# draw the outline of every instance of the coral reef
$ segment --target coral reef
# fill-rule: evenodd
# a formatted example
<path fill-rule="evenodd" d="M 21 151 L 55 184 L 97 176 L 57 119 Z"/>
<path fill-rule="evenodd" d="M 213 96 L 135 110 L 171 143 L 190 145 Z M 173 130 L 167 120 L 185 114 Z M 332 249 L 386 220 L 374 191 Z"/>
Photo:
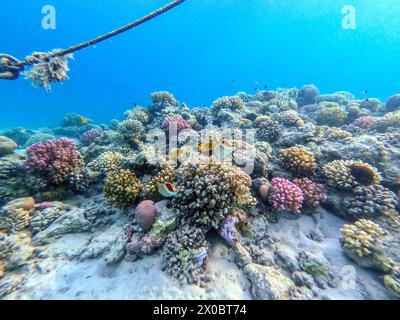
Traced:
<path fill-rule="evenodd" d="M 118 271 L 112 278 L 102 277 L 102 281 L 132 279 L 126 264 L 141 259 L 139 268 L 135 268 L 134 286 L 150 279 L 157 287 L 164 280 L 163 288 L 179 284 L 153 273 L 163 269 L 183 285 L 196 284 L 207 289 L 184 286 L 184 297 L 188 296 L 186 289 L 210 297 L 225 297 L 217 287 L 226 281 L 226 297 L 230 297 L 233 278 L 243 298 L 278 299 L 328 299 L 342 297 L 370 299 L 400 296 L 399 198 L 400 192 L 400 115 L 397 95 L 387 100 L 386 107 L 376 98 L 358 99 L 348 92 L 321 94 L 313 84 L 296 89 L 259 90 L 254 94 L 242 92 L 215 100 L 210 107 L 190 107 L 165 91 L 152 93 L 149 107 L 131 106 L 122 119 L 98 125 L 76 113 L 67 114 L 58 127 L 33 130 L 18 128 L 7 130 L 0 138 L 0 297 L 24 298 L 47 272 L 60 272 L 69 284 L 72 265 L 86 291 L 89 277 L 97 286 L 99 277 L 96 273 L 100 261 Z M 369 268 L 379 271 L 381 278 L 364 269 L 365 282 L 355 284 L 355 290 L 342 290 L 342 268 L 347 265 Z M 38 299 L 48 294 L 62 298 L 71 292 L 39 287 L 33 294 Z M 46 87 L 59 76 L 43 71 L 34 80 Z M 169 127 L 176 127 L 176 135 L 169 132 Z M 144 288 L 139 294 L 155 291 Z M 343 259 L 343 253 L 351 260 Z"/>

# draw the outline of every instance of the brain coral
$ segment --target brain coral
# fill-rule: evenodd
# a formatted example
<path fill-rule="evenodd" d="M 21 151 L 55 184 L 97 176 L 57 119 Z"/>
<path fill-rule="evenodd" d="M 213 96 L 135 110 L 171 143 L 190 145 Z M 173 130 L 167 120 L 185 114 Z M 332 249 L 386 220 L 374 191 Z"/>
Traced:
<path fill-rule="evenodd" d="M 349 217 L 353 219 L 362 218 L 373 218 L 391 210 L 394 210 L 398 199 L 396 195 L 390 190 L 379 185 L 371 185 L 369 186 L 359 186 L 354 189 L 353 196 L 347 198 L 344 202 L 345 211 Z"/>
<path fill-rule="evenodd" d="M 344 248 L 357 255 L 360 257 L 371 255 L 375 250 L 376 245 L 380 238 L 384 233 L 378 224 L 376 224 L 370 220 L 361 219 L 352 224 L 353 225 L 348 224 L 344 225 L 341 230 L 342 234 L 341 240 Z"/>
<path fill-rule="evenodd" d="M 181 219 L 192 225 L 197 225 L 206 229 L 214 228 L 218 229 L 221 223 L 228 214 L 233 210 L 239 208 L 247 208 L 252 207 L 255 203 L 255 199 L 251 196 L 248 178 L 249 177 L 238 168 L 219 161 L 214 158 L 205 158 L 195 162 L 188 162 L 181 166 L 177 175 L 177 196 L 173 199 L 172 203 Z"/>
<path fill-rule="evenodd" d="M 302 147 L 291 147 L 286 149 L 282 149 L 279 154 L 280 164 L 282 167 L 296 175 L 300 175 L 312 173 L 317 167 L 317 164 L 314 156 L 311 152 L 306 149 Z"/>
<path fill-rule="evenodd" d="M 58 140 L 54 140 L 36 143 L 27 149 L 27 159 L 26 166 L 31 172 L 38 173 L 39 175 L 48 177 L 52 183 L 57 184 L 63 183 L 68 178 L 68 174 L 82 165 L 81 156 L 73 140 L 65 139 L 60 139 Z"/>
<path fill-rule="evenodd" d="M 280 211 L 289 211 L 295 213 L 299 213 L 303 203 L 304 198 L 302 190 L 298 186 L 286 179 L 278 177 L 276 177 L 271 180 L 270 201 L 274 209 Z"/>
<path fill-rule="evenodd" d="M 105 180 L 104 191 L 105 196 L 110 203 L 120 208 L 124 208 L 128 207 L 134 203 L 138 199 L 141 188 L 141 182 L 136 176 L 136 175 L 129 170 L 120 170 L 118 171 L 113 171 L 108 174 Z"/>
<path fill-rule="evenodd" d="M 362 185 L 367 185 L 379 184 L 382 179 L 377 169 L 368 164 L 361 161 L 347 160 L 335 160 L 323 166 L 322 170 L 329 183 L 334 186 L 340 189 L 351 189 L 357 186 Z"/>
<path fill-rule="evenodd" d="M 108 151 L 103 153 L 97 158 L 88 164 L 88 167 L 93 170 L 100 173 L 105 174 L 111 171 L 113 171 L 119 169 L 124 159 L 124 155 L 119 152 L 112 151 Z"/>
<path fill-rule="evenodd" d="M 311 208 L 315 208 L 316 207 L 327 198 L 323 185 L 315 183 L 309 179 L 307 178 L 296 178 L 291 181 L 295 184 L 302 190 L 304 198 L 304 204 L 309 207 Z"/>

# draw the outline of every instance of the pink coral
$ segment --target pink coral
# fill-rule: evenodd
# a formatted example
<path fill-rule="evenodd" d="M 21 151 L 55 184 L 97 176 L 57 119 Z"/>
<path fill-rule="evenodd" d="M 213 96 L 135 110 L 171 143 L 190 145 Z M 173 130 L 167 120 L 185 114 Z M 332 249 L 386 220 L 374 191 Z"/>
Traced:
<path fill-rule="evenodd" d="M 177 132 L 179 132 L 186 129 L 190 129 L 192 128 L 190 124 L 180 116 L 176 115 L 174 116 L 167 116 L 163 121 L 162 125 L 162 129 L 167 132 L 171 129 L 171 130 L 175 130 L 176 127 Z"/>
<path fill-rule="evenodd" d="M 296 178 L 291 181 L 296 185 L 302 190 L 304 198 L 304 203 L 310 208 L 314 208 L 320 204 L 321 202 L 325 201 L 327 197 L 324 189 L 323 185 L 315 183 L 311 180 L 307 178 Z"/>
<path fill-rule="evenodd" d="M 367 130 L 371 129 L 375 122 L 375 118 L 371 116 L 363 116 L 358 118 L 348 126 L 348 130 L 354 132 L 356 132 L 360 130 Z"/>
<path fill-rule="evenodd" d="M 67 178 L 69 173 L 78 167 L 82 165 L 82 161 L 81 156 L 73 140 L 65 139 L 60 139 L 58 140 L 53 140 L 37 143 L 31 146 L 27 150 L 27 158 L 26 167 L 31 171 L 39 174 L 50 179 L 53 184 L 62 184 Z"/>
<path fill-rule="evenodd" d="M 286 179 L 278 177 L 272 179 L 271 184 L 270 200 L 272 204 L 273 208 L 279 211 L 289 211 L 295 213 L 300 213 L 300 208 L 301 210 L 304 198 L 302 190 L 298 186 Z"/>

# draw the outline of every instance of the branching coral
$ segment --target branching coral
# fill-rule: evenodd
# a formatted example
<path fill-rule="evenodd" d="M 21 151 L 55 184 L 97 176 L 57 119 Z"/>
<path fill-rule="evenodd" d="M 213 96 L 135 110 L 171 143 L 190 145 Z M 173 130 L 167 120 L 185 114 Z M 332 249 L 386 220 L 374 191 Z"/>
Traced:
<path fill-rule="evenodd" d="M 99 172 L 103 174 L 119 169 L 124 158 L 123 154 L 119 152 L 113 151 L 107 151 L 103 153 L 97 158 L 88 164 L 88 167 L 94 171 Z"/>
<path fill-rule="evenodd" d="M 221 98 L 220 98 L 213 102 L 211 109 L 211 112 L 215 115 L 217 115 L 219 111 L 223 109 L 227 109 L 231 111 L 236 111 L 241 110 L 245 108 L 245 106 L 242 100 L 237 96 L 226 96 Z"/>
<path fill-rule="evenodd" d="M 326 138 L 329 140 L 333 141 L 342 140 L 352 136 L 353 135 L 349 132 L 348 131 L 337 128 L 331 128 L 327 131 L 326 136 Z"/>
<path fill-rule="evenodd" d="M 155 92 L 151 94 L 151 97 L 153 104 L 154 105 L 162 107 L 166 107 L 167 105 L 174 106 L 174 107 L 178 106 L 178 102 L 172 94 L 166 91 L 158 91 L 160 92 Z"/>
<path fill-rule="evenodd" d="M 190 124 L 180 116 L 176 115 L 177 116 L 169 116 L 165 117 L 163 121 L 161 126 L 162 128 L 165 132 L 169 132 L 169 130 L 176 130 L 178 134 L 181 131 L 192 128 Z"/>
<path fill-rule="evenodd" d="M 283 131 L 283 128 L 277 121 L 269 119 L 271 120 L 264 121 L 260 123 L 256 132 L 256 136 L 258 140 L 269 142 L 273 142 L 277 140 L 281 135 Z"/>
<path fill-rule="evenodd" d="M 40 176 L 47 177 L 51 180 L 51 182 L 57 185 L 63 183 L 71 172 L 82 165 L 82 159 L 73 140 L 65 139 L 60 139 L 58 140 L 53 140 L 37 143 L 31 146 L 27 150 L 27 160 L 26 165 L 29 170 L 34 173 L 38 173 Z"/>
<path fill-rule="evenodd" d="M 108 174 L 105 180 L 104 191 L 105 196 L 110 203 L 120 208 L 124 208 L 128 207 L 134 203 L 138 198 L 140 193 L 141 187 L 141 182 L 135 175 L 135 174 L 128 170 L 121 170 L 117 171 L 113 171 Z"/>
<path fill-rule="evenodd" d="M 280 164 L 282 167 L 297 175 L 303 175 L 312 173 L 317 167 L 316 159 L 312 153 L 306 149 L 302 147 L 291 147 L 287 149 L 282 149 L 279 154 Z"/>
<path fill-rule="evenodd" d="M 347 214 L 354 219 L 361 218 L 367 218 L 376 217 L 381 215 L 385 212 L 395 209 L 397 201 L 397 196 L 390 190 L 379 185 L 371 185 L 369 186 L 360 186 L 355 188 L 352 197 L 347 198 L 344 202 L 345 209 Z"/>
<path fill-rule="evenodd" d="M 133 146 L 137 146 L 140 142 L 144 140 L 145 136 L 145 130 L 143 125 L 140 121 L 128 118 L 120 123 L 118 126 L 118 131 L 124 138 L 126 142 Z"/>
<path fill-rule="evenodd" d="M 75 169 L 68 175 L 67 184 L 68 189 L 74 192 L 79 193 L 83 193 L 87 191 L 89 187 L 91 181 L 91 177 L 87 168 L 83 166 Z"/>
<path fill-rule="evenodd" d="M 304 120 L 300 118 L 300 117 L 296 111 L 292 110 L 287 110 L 289 111 L 285 111 L 275 114 L 274 116 L 274 120 L 278 121 L 278 122 L 286 127 L 290 127 L 295 126 L 300 127 L 304 126 Z"/>
<path fill-rule="evenodd" d="M 384 232 L 378 224 L 376 224 L 370 220 L 360 219 L 351 225 L 347 224 L 343 226 L 341 230 L 342 234 L 342 242 L 344 247 L 360 257 L 368 256 L 372 254 L 375 250 L 376 245 L 380 238 L 380 237 L 384 235 Z"/>
<path fill-rule="evenodd" d="M 126 119 L 130 119 L 139 121 L 143 124 L 147 124 L 150 120 L 150 116 L 147 108 L 137 107 L 125 113 Z"/>
<path fill-rule="evenodd" d="M 163 252 L 163 269 L 183 283 L 185 282 L 189 284 L 201 284 L 207 280 L 205 273 L 209 255 L 209 245 L 205 238 L 204 233 L 199 229 L 187 226 L 185 226 L 169 235 L 164 245 Z"/>
<path fill-rule="evenodd" d="M 291 181 L 296 185 L 302 190 L 304 198 L 304 203 L 307 207 L 311 208 L 315 208 L 316 207 L 327 198 L 323 185 L 319 184 L 316 183 L 307 178 L 296 178 Z"/>
<path fill-rule="evenodd" d="M 92 129 L 86 132 L 82 135 L 80 140 L 83 145 L 85 146 L 89 146 L 94 143 L 95 143 L 96 139 L 101 137 L 103 136 L 103 132 L 99 130 L 95 129 Z"/>
<path fill-rule="evenodd" d="M 379 184 L 382 179 L 377 169 L 368 164 L 361 161 L 345 160 L 334 160 L 324 166 L 322 170 L 329 183 L 334 186 L 340 189 L 351 189 L 357 186 L 363 185 L 367 186 L 370 185 Z"/>
<path fill-rule="evenodd" d="M 208 229 L 213 228 L 218 229 L 221 223 L 228 214 L 233 210 L 237 208 L 247 208 L 251 207 L 255 204 L 255 200 L 250 193 L 248 178 L 244 173 L 237 168 L 212 158 L 206 158 L 196 162 L 187 162 L 178 170 L 177 187 L 178 193 L 177 197 L 173 199 L 172 203 L 178 213 L 179 217 L 192 225 L 196 225 Z"/>
<path fill-rule="evenodd" d="M 299 213 L 303 203 L 304 198 L 302 190 L 296 185 L 288 180 L 278 177 L 276 177 L 271 180 L 270 201 L 274 209 L 280 211 L 289 211 L 295 213 Z"/>

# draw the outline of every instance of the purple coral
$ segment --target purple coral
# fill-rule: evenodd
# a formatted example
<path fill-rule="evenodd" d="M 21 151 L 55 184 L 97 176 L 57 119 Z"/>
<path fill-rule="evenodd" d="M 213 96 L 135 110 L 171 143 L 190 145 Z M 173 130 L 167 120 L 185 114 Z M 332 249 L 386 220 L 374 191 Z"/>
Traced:
<path fill-rule="evenodd" d="M 289 211 L 295 213 L 299 213 L 303 203 L 304 198 L 302 190 L 298 186 L 286 179 L 278 177 L 272 179 L 271 184 L 270 200 L 272 204 L 273 208 L 279 211 Z"/>
<path fill-rule="evenodd" d="M 218 232 L 227 242 L 231 244 L 235 242 L 237 239 L 236 233 L 234 228 L 236 223 L 239 221 L 237 217 L 232 216 L 228 216 L 224 221 L 221 227 L 218 231 Z"/>
<path fill-rule="evenodd" d="M 101 131 L 94 129 L 93 129 L 84 133 L 81 137 L 81 143 L 86 146 L 90 146 L 91 144 L 95 143 L 95 140 L 103 135 Z"/>
<path fill-rule="evenodd" d="M 183 130 L 192 128 L 190 124 L 180 116 L 176 115 L 172 116 L 166 116 L 162 123 L 162 129 L 167 132 L 169 132 L 169 130 L 175 130 L 176 127 L 177 132 L 183 131 Z"/>
<path fill-rule="evenodd" d="M 308 207 L 313 208 L 317 207 L 320 203 L 326 200 L 327 196 L 324 189 L 323 185 L 315 183 L 311 180 L 307 178 L 296 178 L 291 181 L 296 185 L 302 190 L 304 198 L 304 202 Z"/>
<path fill-rule="evenodd" d="M 37 143 L 31 146 L 27 150 L 27 158 L 26 167 L 31 171 L 39 174 L 50 179 L 53 184 L 62 184 L 67 178 L 70 172 L 82 165 L 82 161 L 81 156 L 73 140 L 67 139 L 60 139 L 58 140 L 53 140 Z"/>

